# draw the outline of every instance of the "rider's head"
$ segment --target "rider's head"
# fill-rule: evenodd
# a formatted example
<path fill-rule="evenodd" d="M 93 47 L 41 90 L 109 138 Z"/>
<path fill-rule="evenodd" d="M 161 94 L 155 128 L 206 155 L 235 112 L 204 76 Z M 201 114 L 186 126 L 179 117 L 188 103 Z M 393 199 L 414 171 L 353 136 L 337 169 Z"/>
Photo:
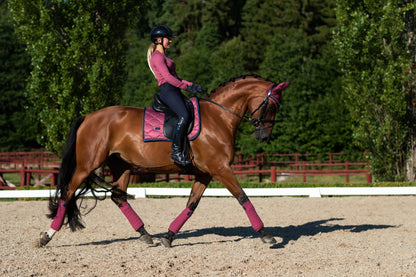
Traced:
<path fill-rule="evenodd" d="M 151 41 L 156 45 L 162 45 L 163 48 L 164 46 L 164 38 L 167 38 L 169 41 L 171 38 L 175 38 L 171 29 L 167 26 L 163 25 L 160 25 L 155 27 L 151 30 L 150 37 Z"/>
<path fill-rule="evenodd" d="M 147 56 L 148 63 L 151 70 L 153 73 L 153 71 L 150 65 L 150 58 L 153 53 L 156 49 L 156 47 L 160 47 L 159 51 L 163 52 L 170 47 L 171 39 L 176 37 L 173 34 L 172 30 L 167 26 L 164 25 L 160 25 L 153 28 L 150 33 L 150 38 L 152 42 L 148 49 Z"/>
<path fill-rule="evenodd" d="M 150 36 L 152 42 L 155 42 L 156 38 L 160 37 L 175 38 L 175 36 L 173 36 L 173 32 L 172 31 L 169 27 L 164 25 L 154 27 L 151 31 Z"/>

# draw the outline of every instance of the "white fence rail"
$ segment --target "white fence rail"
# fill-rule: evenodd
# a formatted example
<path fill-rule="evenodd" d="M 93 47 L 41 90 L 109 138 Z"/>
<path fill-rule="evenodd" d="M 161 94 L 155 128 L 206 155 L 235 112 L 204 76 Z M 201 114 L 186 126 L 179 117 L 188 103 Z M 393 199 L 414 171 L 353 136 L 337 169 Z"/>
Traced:
<path fill-rule="evenodd" d="M 306 196 L 310 197 L 333 196 L 369 196 L 392 195 L 416 195 L 416 187 L 316 187 L 314 188 L 248 188 L 244 189 L 245 192 L 249 197 L 254 196 L 262 197 L 285 196 Z M 136 198 L 145 198 L 148 196 L 189 196 L 191 189 L 189 188 L 128 188 L 127 193 L 134 196 Z M 0 198 L 45 198 L 55 195 L 55 190 L 0 190 Z M 203 196 L 223 197 L 222 196 L 228 197 L 231 196 L 230 192 L 224 188 L 207 188 Z M 104 193 L 100 193 L 97 195 L 104 195 Z M 87 194 L 87 196 L 92 196 L 92 194 Z"/>

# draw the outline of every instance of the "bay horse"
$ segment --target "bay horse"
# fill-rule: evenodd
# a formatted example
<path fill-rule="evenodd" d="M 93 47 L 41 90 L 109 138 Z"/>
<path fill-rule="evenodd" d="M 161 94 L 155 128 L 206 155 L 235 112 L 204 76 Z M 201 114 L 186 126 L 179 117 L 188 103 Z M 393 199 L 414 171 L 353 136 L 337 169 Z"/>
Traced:
<path fill-rule="evenodd" d="M 39 245 L 44 247 L 60 229 L 64 223 L 70 226 L 71 231 L 84 228 L 77 200 L 86 191 L 93 190 L 92 181 L 96 169 L 104 165 L 108 166 L 113 176 L 113 186 L 111 190 L 111 198 L 120 209 L 134 229 L 140 233 L 139 240 L 150 244 L 154 241 L 145 229 L 143 222 L 127 201 L 127 188 L 132 167 L 140 168 L 143 172 L 156 173 L 184 173 L 194 175 L 195 179 L 185 208 L 171 224 L 161 242 L 166 247 L 171 247 L 174 236 L 194 212 L 204 192 L 212 178 L 221 182 L 238 201 L 245 211 L 252 226 L 264 243 L 272 244 L 277 243 L 272 235 L 267 232 L 262 221 L 234 175 L 231 166 L 234 158 L 236 133 L 242 120 L 249 120 L 255 127 L 255 138 L 260 141 L 268 141 L 271 136 L 275 116 L 279 108 L 283 90 L 287 87 L 288 83 L 276 84 L 257 75 L 243 75 L 222 84 L 207 97 L 199 100 L 201 128 L 199 136 L 190 142 L 193 161 L 192 165 L 185 168 L 176 164 L 170 159 L 171 145 L 168 141 L 143 142 L 143 108 L 135 107 L 115 106 L 107 107 L 77 119 L 70 129 L 62 159 L 55 196 L 49 199 L 49 217 L 53 220 L 48 230 L 40 234 Z M 245 115 L 249 110 L 250 118 Z M 80 194 L 78 188 L 83 188 Z"/>

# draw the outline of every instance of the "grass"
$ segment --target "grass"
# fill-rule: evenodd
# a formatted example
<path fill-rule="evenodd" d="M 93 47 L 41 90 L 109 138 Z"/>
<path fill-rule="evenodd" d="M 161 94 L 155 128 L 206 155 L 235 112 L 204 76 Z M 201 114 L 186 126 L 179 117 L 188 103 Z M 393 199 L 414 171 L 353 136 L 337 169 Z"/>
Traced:
<path fill-rule="evenodd" d="M 17 186 L 21 185 L 20 184 L 20 174 L 14 173 L 3 173 L 3 178 L 8 181 Z"/>
<path fill-rule="evenodd" d="M 325 175 L 321 176 L 306 176 L 306 183 L 312 183 L 333 184 L 346 183 L 346 177 L 341 175 Z M 293 183 L 303 183 L 303 176 L 285 176 L 276 182 L 278 183 L 286 184 Z M 366 175 L 349 175 L 349 184 L 360 183 L 366 183 Z M 246 179 L 239 179 L 240 182 L 250 181 L 251 182 L 258 182 L 258 178 L 252 178 L 248 180 Z M 262 178 L 264 183 L 270 182 L 270 178 Z"/>
<path fill-rule="evenodd" d="M 242 188 L 268 188 L 291 187 L 357 187 L 355 186 L 363 187 L 367 186 L 374 187 L 399 186 L 416 186 L 416 182 L 380 182 L 366 183 L 366 177 L 363 175 L 355 175 L 349 177 L 349 183 L 346 183 L 346 176 L 328 175 L 326 176 L 306 176 L 306 181 L 304 184 L 302 176 L 291 176 L 279 181 L 275 183 L 271 183 L 269 178 L 264 178 L 262 183 L 259 182 L 257 177 L 238 179 Z M 168 182 L 158 181 L 159 182 L 150 183 L 130 184 L 129 187 L 161 187 L 184 188 L 190 188 L 193 182 L 177 181 Z M 49 189 L 51 185 L 41 186 L 19 187 L 20 181 L 20 174 L 16 173 L 4 173 L 3 178 L 17 186 L 18 186 L 18 189 Z M 210 188 L 225 188 L 220 182 L 212 181 L 209 185 Z M 38 177 L 34 175 L 36 179 Z"/>

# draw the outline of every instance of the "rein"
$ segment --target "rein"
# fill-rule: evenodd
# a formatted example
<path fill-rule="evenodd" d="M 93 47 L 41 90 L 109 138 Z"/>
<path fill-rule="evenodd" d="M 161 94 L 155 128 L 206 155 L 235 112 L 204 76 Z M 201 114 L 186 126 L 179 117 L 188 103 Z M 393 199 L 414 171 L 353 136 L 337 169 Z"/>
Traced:
<path fill-rule="evenodd" d="M 272 90 L 277 86 L 276 84 L 272 84 L 268 89 L 268 91 L 264 100 L 260 104 L 250 115 L 250 117 L 245 116 L 241 116 L 235 112 L 220 104 L 208 98 L 209 95 L 205 92 L 202 93 L 207 97 L 200 98 L 218 106 L 227 111 L 233 114 L 242 120 L 246 120 L 245 121 L 250 123 L 255 126 L 257 130 L 272 128 L 272 126 L 271 126 L 260 128 L 259 125 L 261 123 L 272 123 L 272 125 L 275 123 L 275 120 L 262 119 L 267 107 L 269 99 L 272 98 L 272 100 L 276 106 L 278 112 L 280 105 L 279 100 L 270 94 L 272 94 Z M 261 113 L 259 118 L 251 119 L 252 115 L 257 112 L 260 108 L 262 108 Z"/>

